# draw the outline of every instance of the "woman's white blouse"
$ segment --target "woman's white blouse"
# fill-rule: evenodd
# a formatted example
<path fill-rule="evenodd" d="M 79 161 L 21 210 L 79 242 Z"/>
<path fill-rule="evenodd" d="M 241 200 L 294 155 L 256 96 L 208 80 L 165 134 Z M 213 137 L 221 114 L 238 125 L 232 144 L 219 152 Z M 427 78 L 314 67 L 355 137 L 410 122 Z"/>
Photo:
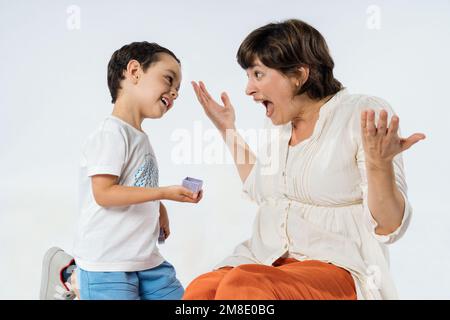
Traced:
<path fill-rule="evenodd" d="M 344 88 L 322 107 L 313 133 L 310 138 L 293 147 L 288 146 L 292 131 L 292 125 L 272 126 L 268 128 L 279 135 L 258 152 L 258 159 L 244 184 L 243 191 L 250 199 L 258 204 L 259 208 L 255 219 L 251 238 L 237 246 L 232 254 L 215 267 L 217 268 L 252 263 L 270 265 L 280 257 L 291 257 L 301 260 L 318 260 L 331 263 L 349 271 L 355 281 L 358 299 L 397 299 L 397 293 L 389 271 L 389 255 L 387 245 L 396 241 L 403 235 L 409 224 L 412 210 L 406 196 L 407 191 L 401 155 L 394 157 L 394 166 L 396 183 L 405 200 L 405 207 L 402 223 L 396 231 L 388 235 L 379 235 L 375 233 L 377 225 L 368 207 L 367 196 L 367 182 L 364 153 L 361 137 L 360 120 L 361 111 L 368 108 L 378 111 L 384 109 L 388 111 L 390 118 L 394 113 L 392 109 L 383 99 L 361 95 L 350 95 Z M 263 160 L 260 155 L 262 151 L 266 155 Z"/>

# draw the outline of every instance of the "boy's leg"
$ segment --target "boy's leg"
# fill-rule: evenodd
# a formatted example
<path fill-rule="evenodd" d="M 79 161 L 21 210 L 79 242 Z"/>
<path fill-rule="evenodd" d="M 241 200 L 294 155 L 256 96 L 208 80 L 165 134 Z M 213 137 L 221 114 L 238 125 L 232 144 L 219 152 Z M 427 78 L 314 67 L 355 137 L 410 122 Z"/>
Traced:
<path fill-rule="evenodd" d="M 56 247 L 53 247 L 48 250 L 45 255 L 43 260 L 41 282 L 40 295 L 39 300 L 73 300 L 75 296 L 74 292 L 67 286 L 68 276 L 70 274 L 67 270 L 75 266 L 73 257 L 68 254 L 61 249 Z"/>
<path fill-rule="evenodd" d="M 139 300 L 139 281 L 136 272 L 94 272 L 86 271 L 78 267 L 76 271 L 77 281 L 79 286 L 80 300 Z"/>
<path fill-rule="evenodd" d="M 179 300 L 183 297 L 184 290 L 180 282 L 176 277 L 176 273 L 174 267 L 169 262 L 165 261 L 161 264 L 154 268 L 138 272 L 137 273 L 139 278 L 140 288 L 140 296 L 142 300 Z"/>

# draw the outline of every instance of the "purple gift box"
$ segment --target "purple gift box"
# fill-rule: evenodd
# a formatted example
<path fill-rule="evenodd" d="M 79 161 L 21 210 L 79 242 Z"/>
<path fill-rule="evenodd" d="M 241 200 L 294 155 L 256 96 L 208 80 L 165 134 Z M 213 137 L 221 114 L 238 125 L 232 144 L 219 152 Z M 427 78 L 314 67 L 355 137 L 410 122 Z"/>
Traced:
<path fill-rule="evenodd" d="M 199 192 L 202 188 L 203 181 L 201 180 L 189 177 L 186 177 L 182 182 L 182 186 L 183 186 L 189 189 L 193 192 L 195 193 Z"/>

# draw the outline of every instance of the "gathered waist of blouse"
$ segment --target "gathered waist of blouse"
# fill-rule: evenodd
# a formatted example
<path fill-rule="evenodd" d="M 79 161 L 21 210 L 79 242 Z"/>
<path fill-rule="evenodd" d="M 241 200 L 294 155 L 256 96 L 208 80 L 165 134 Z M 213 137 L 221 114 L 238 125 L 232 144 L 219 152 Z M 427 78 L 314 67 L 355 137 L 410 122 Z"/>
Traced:
<path fill-rule="evenodd" d="M 325 204 L 309 203 L 296 200 L 286 197 L 266 197 L 261 201 L 260 206 L 270 205 L 271 206 L 275 206 L 286 205 L 292 208 L 314 208 L 321 209 L 319 208 L 328 209 L 335 209 L 346 208 L 354 206 L 361 206 L 364 200 L 360 199 L 353 201 L 346 202 L 334 204 Z"/>

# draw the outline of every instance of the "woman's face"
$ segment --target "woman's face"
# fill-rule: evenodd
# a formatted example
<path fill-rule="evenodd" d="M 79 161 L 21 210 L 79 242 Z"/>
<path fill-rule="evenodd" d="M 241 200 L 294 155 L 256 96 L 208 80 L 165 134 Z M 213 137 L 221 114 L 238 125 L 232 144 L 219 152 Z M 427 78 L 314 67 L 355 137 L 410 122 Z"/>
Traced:
<path fill-rule="evenodd" d="M 246 94 L 252 96 L 255 102 L 262 103 L 266 110 L 266 116 L 269 117 L 274 125 L 279 125 L 288 123 L 298 115 L 298 107 L 295 107 L 294 102 L 294 93 L 297 87 L 298 80 L 294 77 L 290 78 L 286 76 L 279 71 L 266 66 L 257 58 L 253 66 L 247 69 L 248 83 L 246 89 Z"/>

